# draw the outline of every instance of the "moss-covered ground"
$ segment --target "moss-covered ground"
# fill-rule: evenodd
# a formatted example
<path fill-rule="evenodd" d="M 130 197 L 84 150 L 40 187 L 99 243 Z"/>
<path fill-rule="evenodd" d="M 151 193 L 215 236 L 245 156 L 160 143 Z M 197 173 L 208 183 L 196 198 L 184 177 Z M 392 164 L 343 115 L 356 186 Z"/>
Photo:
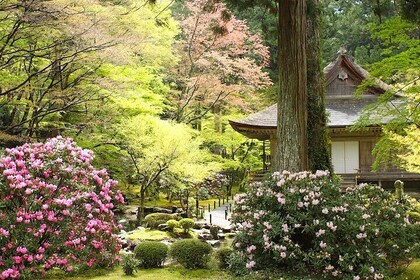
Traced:
<path fill-rule="evenodd" d="M 244 277 L 238 278 L 228 274 L 226 271 L 219 270 L 216 263 L 214 261 L 210 263 L 209 268 L 192 270 L 185 269 L 178 265 L 173 265 L 159 269 L 140 269 L 132 276 L 128 276 L 124 275 L 122 268 L 94 270 L 81 274 L 73 276 L 66 275 L 60 271 L 54 271 L 49 273 L 46 278 L 50 280 L 101 280 L 133 279 L 150 280 L 165 280 L 188 279 L 207 279 L 212 280 L 233 279 L 237 280 L 244 279 L 250 280 L 253 279 L 268 279 L 263 276 L 258 274 L 253 276 L 242 278 Z M 413 280 L 420 279 L 420 259 L 417 259 L 401 274 L 391 279 L 392 280 Z M 314 279 L 313 277 L 309 278 L 305 278 L 293 276 L 284 278 L 284 276 L 276 278 L 275 275 L 271 274 L 269 279 Z"/>

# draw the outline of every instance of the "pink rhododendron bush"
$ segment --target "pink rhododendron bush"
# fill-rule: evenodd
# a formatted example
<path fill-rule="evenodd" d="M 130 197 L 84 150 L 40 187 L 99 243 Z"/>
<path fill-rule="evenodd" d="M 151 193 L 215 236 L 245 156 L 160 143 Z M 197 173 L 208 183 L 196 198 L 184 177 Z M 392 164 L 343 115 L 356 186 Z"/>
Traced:
<path fill-rule="evenodd" d="M 0 159 L 0 171 L 2 175 L 0 181 L 0 247 L 1 251 L 0 264 L 0 279 L 13 279 L 25 276 L 30 279 L 52 268 L 59 268 L 68 272 L 85 267 L 98 266 L 108 266 L 117 262 L 120 245 L 118 236 L 119 226 L 115 224 L 113 210 L 116 204 L 124 202 L 120 192 L 115 190 L 117 182 L 110 179 L 105 170 L 96 170 L 91 164 L 94 152 L 80 148 L 70 139 L 58 137 L 44 143 L 28 144 L 12 149 L 7 149 Z"/>
<path fill-rule="evenodd" d="M 364 184 L 354 188 L 347 189 L 346 193 L 340 193 L 339 182 L 324 171 L 319 171 L 314 174 L 307 172 L 292 174 L 288 172 L 275 173 L 269 181 L 251 186 L 246 194 L 237 195 L 232 220 L 240 230 L 233 245 L 237 253 L 229 257 L 230 269 L 235 273 L 239 274 L 266 268 L 272 268 L 307 274 L 322 274 L 326 278 L 351 279 L 381 279 L 399 267 L 409 262 L 414 244 L 418 243 L 420 236 L 419 225 L 411 223 L 406 215 L 407 205 L 379 187 Z"/>

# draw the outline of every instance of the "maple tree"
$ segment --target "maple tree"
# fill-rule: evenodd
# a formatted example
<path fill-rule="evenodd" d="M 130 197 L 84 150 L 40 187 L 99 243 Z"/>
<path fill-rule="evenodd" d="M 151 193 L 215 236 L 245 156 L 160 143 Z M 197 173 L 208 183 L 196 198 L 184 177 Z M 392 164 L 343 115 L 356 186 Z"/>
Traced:
<path fill-rule="evenodd" d="M 178 45 L 181 56 L 181 61 L 174 71 L 172 87 L 175 93 L 171 96 L 173 106 L 169 116 L 179 122 L 192 123 L 199 120 L 215 108 L 216 114 L 223 100 L 231 104 L 243 106 L 247 104 L 240 94 L 248 90 L 254 90 L 263 88 L 271 84 L 268 74 L 263 71 L 263 67 L 268 64 L 269 54 L 268 48 L 262 44 L 262 40 L 259 35 L 251 33 L 245 21 L 237 19 L 220 1 L 197 0 L 199 1 L 190 1 L 185 4 L 189 12 L 188 16 L 181 16 L 182 39 Z"/>

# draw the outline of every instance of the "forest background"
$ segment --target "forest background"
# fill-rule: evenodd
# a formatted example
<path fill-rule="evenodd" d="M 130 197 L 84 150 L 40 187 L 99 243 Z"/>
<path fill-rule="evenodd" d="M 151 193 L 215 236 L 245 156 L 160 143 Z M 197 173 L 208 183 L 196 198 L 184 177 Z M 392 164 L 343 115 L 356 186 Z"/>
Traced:
<path fill-rule="evenodd" d="M 96 166 L 106 168 L 122 188 L 129 189 L 138 185 L 143 203 L 145 196 L 161 190 L 176 198 L 183 197 L 207 179 L 223 174 L 229 185 L 243 186 L 248 171 L 262 169 L 262 142 L 248 139 L 232 130 L 227 120 L 241 118 L 276 102 L 277 90 L 277 27 L 275 15 L 263 5 L 240 9 L 234 5 L 213 0 L 161 1 L 151 6 L 149 1 L 134 0 L 22 1 L 2 0 L 0 4 L 0 140 L 2 147 L 10 147 L 28 141 L 40 141 L 59 134 L 72 137 L 82 146 L 96 151 Z M 396 92 L 407 97 L 404 106 L 383 111 L 384 115 L 394 115 L 394 121 L 389 124 L 375 151 L 378 165 L 391 160 L 411 171 L 419 172 L 420 100 L 418 83 L 420 66 L 419 17 L 416 1 L 368 0 L 364 1 L 322 0 L 320 4 L 321 14 L 322 68 L 335 58 L 338 50 L 344 49 L 374 76 L 394 86 L 394 90 L 383 97 L 379 102 L 387 102 Z M 368 110 L 360 125 L 368 125 L 378 120 L 370 119 Z"/>

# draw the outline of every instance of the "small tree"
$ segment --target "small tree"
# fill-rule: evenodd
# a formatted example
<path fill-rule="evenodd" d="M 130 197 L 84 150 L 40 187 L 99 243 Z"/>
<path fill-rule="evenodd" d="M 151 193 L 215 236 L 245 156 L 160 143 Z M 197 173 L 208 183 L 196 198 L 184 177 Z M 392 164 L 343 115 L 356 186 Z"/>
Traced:
<path fill-rule="evenodd" d="M 139 185 L 140 193 L 140 205 L 138 213 L 138 220 L 141 221 L 144 216 L 144 204 L 147 192 L 153 188 L 158 181 L 159 177 L 166 173 L 176 174 L 176 177 L 192 180 L 196 178 L 199 179 L 208 173 L 207 167 L 200 160 L 204 152 L 199 149 L 200 141 L 189 128 L 181 124 L 175 124 L 152 117 L 147 117 L 139 115 L 126 120 L 117 128 L 119 135 L 119 147 L 126 151 L 130 157 L 135 170 L 135 180 Z"/>
<path fill-rule="evenodd" d="M 196 123 L 208 113 L 214 112 L 216 116 L 216 126 L 220 125 L 219 121 L 222 101 L 242 106 L 247 105 L 247 100 L 241 96 L 244 91 L 260 89 L 271 84 L 269 77 L 262 69 L 268 62 L 269 52 L 267 47 L 263 45 L 260 36 L 251 33 L 245 21 L 237 19 L 225 6 L 221 1 L 197 0 L 193 1 L 185 1 L 185 7 L 188 11 L 186 15 L 181 15 L 182 40 L 178 44 L 181 60 L 174 72 L 174 93 L 170 98 L 174 106 L 170 113 L 173 120 L 186 123 Z M 199 128 L 200 124 L 195 125 Z"/>

